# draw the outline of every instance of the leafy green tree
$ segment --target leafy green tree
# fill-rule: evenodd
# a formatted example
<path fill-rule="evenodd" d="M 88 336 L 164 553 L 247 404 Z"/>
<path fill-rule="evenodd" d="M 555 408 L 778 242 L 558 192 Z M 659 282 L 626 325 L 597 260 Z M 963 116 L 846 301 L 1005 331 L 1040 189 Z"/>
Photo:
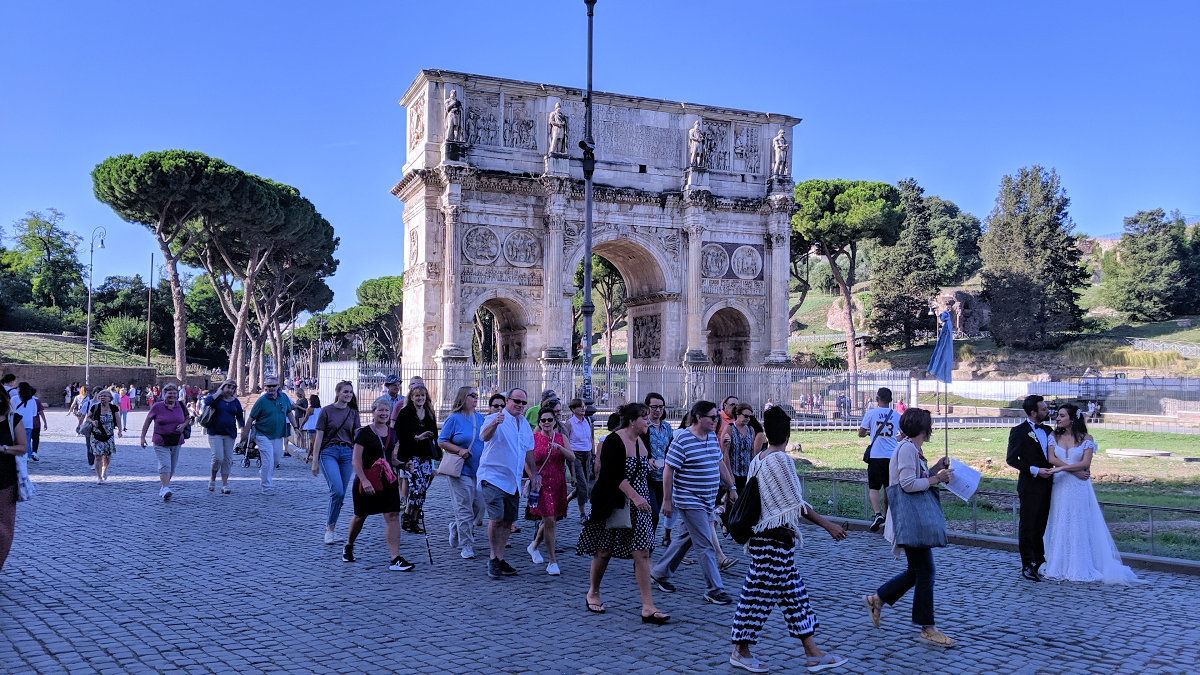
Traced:
<path fill-rule="evenodd" d="M 1190 230 L 1190 236 L 1185 267 L 1185 271 L 1188 283 L 1185 293 L 1185 301 L 1183 310 L 1189 313 L 1200 313 L 1200 225 L 1191 225 Z"/>
<path fill-rule="evenodd" d="M 598 310 L 592 318 L 601 321 L 601 331 L 605 339 L 606 347 L 606 364 L 612 364 L 612 334 L 624 324 L 627 315 L 625 283 L 620 271 L 607 259 L 599 255 L 593 255 L 592 281 L 594 294 L 594 302 L 598 302 Z M 573 333 L 581 339 L 573 342 L 579 344 L 582 338 L 582 309 L 583 265 L 581 260 L 575 274 L 575 286 L 581 290 L 576 295 L 580 302 L 573 304 L 573 311 L 578 327 Z"/>
<path fill-rule="evenodd" d="M 971 214 L 963 212 L 952 202 L 933 196 L 924 197 L 926 207 L 930 214 L 929 227 L 939 286 L 945 287 L 960 284 L 979 271 L 982 265 L 980 256 L 979 243 L 982 232 L 980 220 Z"/>
<path fill-rule="evenodd" d="M 859 247 L 872 239 L 886 245 L 894 244 L 899 234 L 902 217 L 899 192 L 894 186 L 880 182 L 815 179 L 801 183 L 795 186 L 796 213 L 792 217 L 793 233 L 813 242 L 816 252 L 831 262 L 830 269 L 842 297 L 846 323 L 848 365 L 852 378 L 857 371 L 852 293 Z M 839 258 L 846 258 L 848 273 L 844 275 L 837 262 Z"/>
<path fill-rule="evenodd" d="M 1034 349 L 1051 348 L 1061 343 L 1064 333 L 1080 327 L 1083 312 L 1078 303 L 1081 288 L 1088 282 L 1088 276 L 1073 230 L 1074 225 L 1068 213 L 1069 200 L 1056 172 L 1036 165 L 1022 168 L 1016 175 L 1003 177 L 995 206 L 987 221 L 980 248 L 983 265 L 983 291 L 991 306 L 990 331 L 998 345 Z"/>
<path fill-rule="evenodd" d="M 124 315 L 118 315 L 107 319 L 102 323 L 98 337 L 99 341 L 113 348 L 126 353 L 134 354 L 143 352 L 146 338 L 147 325 L 146 320 Z M 153 326 L 151 332 L 151 341 L 155 338 Z"/>
<path fill-rule="evenodd" d="M 1185 222 L 1177 211 L 1169 220 L 1161 208 L 1149 211 L 1139 211 L 1133 216 L 1124 218 L 1124 231 L 1119 244 L 1115 274 L 1109 279 L 1105 289 L 1109 305 L 1136 321 L 1154 321 L 1167 319 L 1174 314 L 1186 311 L 1191 299 L 1186 295 L 1190 280 L 1185 274 L 1189 261 Z"/>
<path fill-rule="evenodd" d="M 394 355 L 400 354 L 401 348 L 400 340 L 401 334 L 403 295 L 403 275 L 369 279 L 361 283 L 356 292 L 359 304 L 377 310 L 381 316 L 377 329 L 381 334 L 388 353 Z"/>
<path fill-rule="evenodd" d="M 797 301 L 789 308 L 788 319 L 796 314 L 804 302 L 808 292 L 813 288 L 810 282 L 812 242 L 796 231 L 794 223 L 790 235 L 790 276 L 793 283 L 790 286 L 790 290 L 799 294 Z"/>
<path fill-rule="evenodd" d="M 197 219 L 204 213 L 227 207 L 233 186 L 240 178 L 240 171 L 218 159 L 193 151 L 169 150 L 151 152 L 136 156 L 126 154 L 107 158 L 92 170 L 93 192 L 99 201 L 111 207 L 122 220 L 143 226 L 153 234 L 163 257 L 171 291 L 176 377 L 183 379 L 186 368 L 187 316 L 183 279 L 177 265 L 207 234 L 196 226 Z"/>
<path fill-rule="evenodd" d="M 923 190 L 912 177 L 898 183 L 901 203 L 904 208 L 904 228 L 895 246 L 883 247 L 878 251 L 873 265 L 871 298 L 872 310 L 866 326 L 876 341 L 885 346 L 901 345 L 905 348 L 910 347 L 918 330 L 926 330 L 936 327 L 928 312 L 930 302 L 939 290 L 929 226 L 931 215 L 928 203 L 923 196 Z"/>
<path fill-rule="evenodd" d="M 51 207 L 46 215 L 38 211 L 28 211 L 25 217 L 14 222 L 12 235 L 14 247 L 5 253 L 6 266 L 17 276 L 27 278 L 30 288 L 30 300 L 38 305 L 66 309 L 71 305 L 70 299 L 73 288 L 82 286 L 84 266 L 78 260 L 77 249 L 82 240 L 79 236 L 63 229 L 60 224 L 65 216 Z"/>
<path fill-rule="evenodd" d="M 199 358 L 211 366 L 228 368 L 228 349 L 233 337 L 233 327 L 224 314 L 218 297 L 207 276 L 200 275 L 191 279 L 186 292 L 186 301 L 189 313 L 188 332 L 188 352 L 191 358 Z"/>

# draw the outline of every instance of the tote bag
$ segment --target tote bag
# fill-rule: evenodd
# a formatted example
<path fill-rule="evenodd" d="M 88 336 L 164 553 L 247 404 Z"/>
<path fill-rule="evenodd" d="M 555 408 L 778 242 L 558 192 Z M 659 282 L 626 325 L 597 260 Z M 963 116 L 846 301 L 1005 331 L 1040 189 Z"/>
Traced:
<path fill-rule="evenodd" d="M 918 492 L 907 492 L 898 484 L 886 487 L 887 498 L 891 514 L 895 545 L 920 548 L 945 547 L 948 543 L 945 520 L 940 501 L 940 492 L 936 487 Z"/>

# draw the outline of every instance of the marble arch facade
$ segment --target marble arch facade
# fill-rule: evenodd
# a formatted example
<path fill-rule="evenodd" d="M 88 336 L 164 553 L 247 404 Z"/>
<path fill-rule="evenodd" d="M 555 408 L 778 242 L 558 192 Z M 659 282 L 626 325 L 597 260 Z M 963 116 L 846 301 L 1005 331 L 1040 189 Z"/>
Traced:
<path fill-rule="evenodd" d="M 568 358 L 574 269 L 583 255 L 583 183 L 577 142 L 583 137 L 582 90 L 440 70 L 423 70 L 399 101 L 407 110 L 407 156 L 403 176 L 391 192 L 405 204 L 404 360 L 455 364 L 470 357 L 473 312 L 482 304 L 501 311 L 501 342 L 510 358 L 562 361 Z M 795 117 L 597 92 L 594 97 L 593 135 L 597 144 L 593 220 L 593 246 L 622 272 L 629 292 L 630 360 L 648 364 L 707 363 L 712 350 L 707 335 L 709 319 L 723 308 L 739 312 L 749 328 L 742 365 L 787 363 L 788 224 L 793 208 L 790 153 Z"/>

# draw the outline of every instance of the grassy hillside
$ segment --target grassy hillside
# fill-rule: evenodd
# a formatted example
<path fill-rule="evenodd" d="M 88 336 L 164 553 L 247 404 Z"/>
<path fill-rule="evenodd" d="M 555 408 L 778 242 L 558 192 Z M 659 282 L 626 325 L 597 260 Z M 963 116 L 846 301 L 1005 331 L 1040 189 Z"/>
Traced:
<path fill-rule="evenodd" d="M 32 333 L 0 332 L 0 360 L 13 363 L 64 365 L 84 364 L 86 347 L 84 338 Z M 91 363 L 101 366 L 145 366 L 145 356 L 120 352 L 96 341 L 93 334 Z M 174 372 L 174 358 L 152 353 L 150 363 L 161 371 Z"/>

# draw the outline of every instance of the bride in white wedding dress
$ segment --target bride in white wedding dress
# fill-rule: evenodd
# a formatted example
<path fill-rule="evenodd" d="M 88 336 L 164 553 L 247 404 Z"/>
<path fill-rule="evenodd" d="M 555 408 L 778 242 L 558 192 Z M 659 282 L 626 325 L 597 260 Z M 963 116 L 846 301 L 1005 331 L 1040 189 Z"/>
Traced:
<path fill-rule="evenodd" d="M 1049 470 L 1053 480 L 1047 529 L 1044 537 L 1046 562 L 1039 572 L 1050 579 L 1076 581 L 1098 581 L 1108 583 L 1132 583 L 1138 579 L 1129 567 L 1122 564 L 1119 554 L 1105 521 L 1088 474 L 1093 454 L 1098 450 L 1076 405 L 1066 404 L 1059 408 L 1055 421 L 1057 427 L 1048 447 L 1048 459 L 1055 467 Z"/>

